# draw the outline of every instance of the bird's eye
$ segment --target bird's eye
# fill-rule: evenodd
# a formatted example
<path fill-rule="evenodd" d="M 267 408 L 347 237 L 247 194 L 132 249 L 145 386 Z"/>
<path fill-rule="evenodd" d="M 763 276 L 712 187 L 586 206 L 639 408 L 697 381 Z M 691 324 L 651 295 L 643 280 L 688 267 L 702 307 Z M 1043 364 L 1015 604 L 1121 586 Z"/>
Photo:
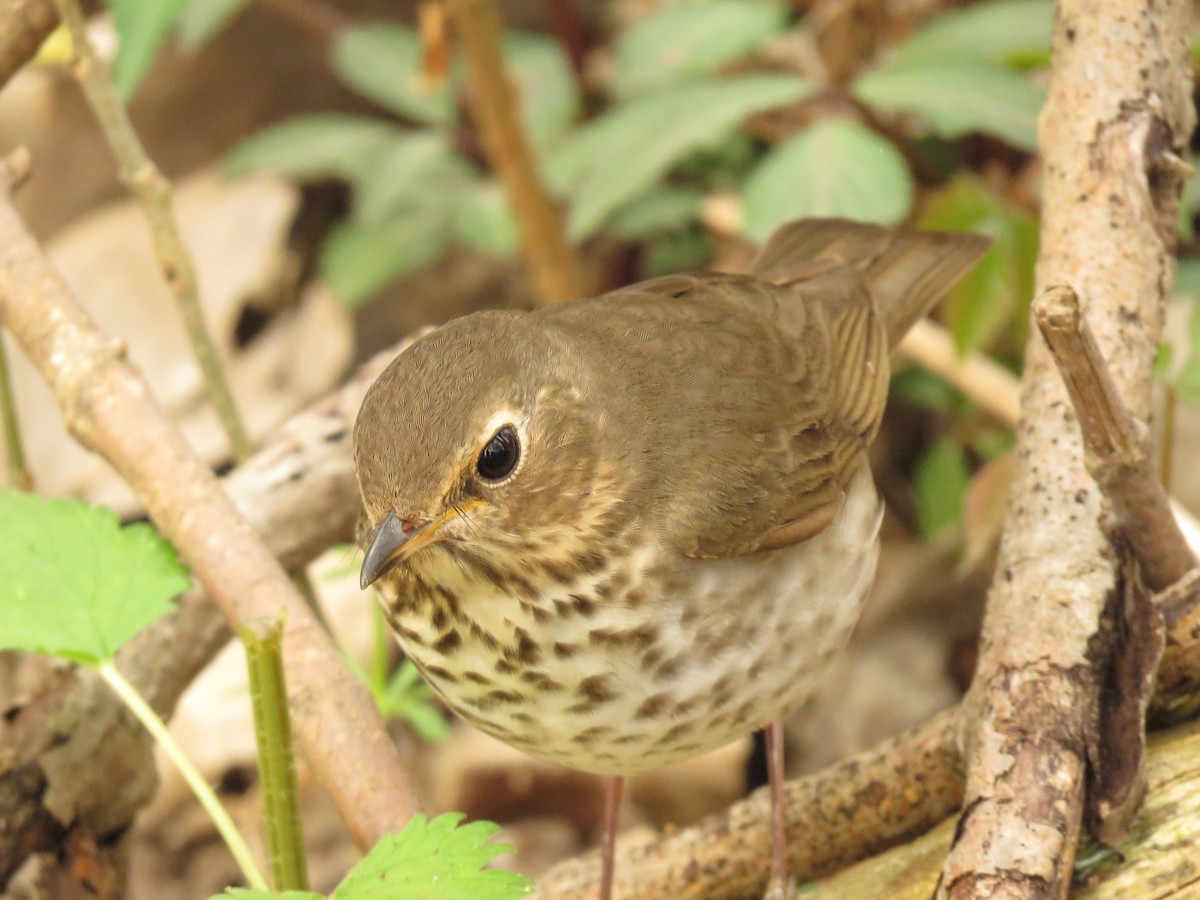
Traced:
<path fill-rule="evenodd" d="M 482 449 L 477 459 L 476 468 L 480 476 L 487 481 L 496 482 L 504 479 L 514 471 L 520 458 L 520 442 L 515 429 L 508 424 L 499 429 Z"/>

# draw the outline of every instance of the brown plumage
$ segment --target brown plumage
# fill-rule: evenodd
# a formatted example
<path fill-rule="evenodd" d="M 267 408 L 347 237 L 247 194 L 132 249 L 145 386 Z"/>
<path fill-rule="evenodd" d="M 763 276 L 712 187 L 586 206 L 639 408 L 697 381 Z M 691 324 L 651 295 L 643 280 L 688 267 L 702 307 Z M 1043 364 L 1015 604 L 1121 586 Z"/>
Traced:
<path fill-rule="evenodd" d="M 975 235 L 906 232 L 836 220 L 805 220 L 783 227 L 769 240 L 749 275 L 701 273 L 660 278 L 591 299 L 535 312 L 491 311 L 456 320 L 417 342 L 394 361 L 367 394 L 355 430 L 355 460 L 366 512 L 364 585 L 380 578 L 385 607 L 403 646 L 450 706 L 483 729 L 535 755 L 592 771 L 620 774 L 648 769 L 715 746 L 775 720 L 804 701 L 831 654 L 845 643 L 873 577 L 880 509 L 865 459 L 886 402 L 889 349 L 985 251 L 988 241 Z"/>

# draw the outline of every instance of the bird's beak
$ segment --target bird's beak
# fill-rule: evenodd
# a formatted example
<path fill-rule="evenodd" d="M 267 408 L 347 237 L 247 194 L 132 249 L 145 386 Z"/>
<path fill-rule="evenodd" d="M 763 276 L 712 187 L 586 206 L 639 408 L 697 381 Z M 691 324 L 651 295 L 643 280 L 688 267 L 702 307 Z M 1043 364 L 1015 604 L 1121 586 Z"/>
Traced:
<path fill-rule="evenodd" d="M 453 516 L 448 515 L 423 523 L 400 519 L 394 511 L 388 513 L 379 523 L 372 532 L 360 573 L 360 588 L 364 590 L 393 567 L 436 539 L 438 530 Z"/>

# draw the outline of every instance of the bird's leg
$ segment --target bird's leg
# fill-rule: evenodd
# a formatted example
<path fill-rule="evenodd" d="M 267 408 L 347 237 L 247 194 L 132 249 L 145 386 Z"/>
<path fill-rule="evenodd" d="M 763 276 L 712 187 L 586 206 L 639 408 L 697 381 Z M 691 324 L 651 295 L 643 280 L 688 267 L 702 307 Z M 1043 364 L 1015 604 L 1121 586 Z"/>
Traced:
<path fill-rule="evenodd" d="M 623 776 L 606 776 L 605 783 L 605 799 L 599 900 L 611 900 L 614 877 L 616 836 L 618 828 L 619 812 L 624 780 Z"/>
<path fill-rule="evenodd" d="M 767 725 L 764 730 L 771 804 L 772 865 L 770 878 L 764 900 L 770 900 L 792 896 L 787 875 L 785 825 L 784 792 L 783 724 L 778 720 Z"/>

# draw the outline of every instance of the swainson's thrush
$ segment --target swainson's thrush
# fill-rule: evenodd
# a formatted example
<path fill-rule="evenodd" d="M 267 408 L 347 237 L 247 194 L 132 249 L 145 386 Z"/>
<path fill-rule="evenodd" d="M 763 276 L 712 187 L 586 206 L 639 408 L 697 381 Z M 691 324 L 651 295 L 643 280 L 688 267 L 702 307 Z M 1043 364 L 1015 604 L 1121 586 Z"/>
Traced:
<path fill-rule="evenodd" d="M 355 461 L 366 513 L 362 586 L 379 581 L 385 609 L 402 647 L 449 706 L 477 727 L 536 757 L 615 777 L 652 769 L 713 748 L 764 726 L 778 751 L 777 720 L 806 700 L 828 659 L 847 642 L 875 573 L 881 508 L 866 460 L 886 402 L 889 348 L 984 253 L 989 241 L 976 235 L 897 231 L 840 220 L 794 222 L 773 234 L 748 275 L 700 273 L 659 278 L 590 299 L 532 312 L 489 311 L 454 320 L 401 353 L 368 391 L 355 427 Z M 782 820 L 777 812 L 772 876 L 777 887 L 783 876 Z M 779 752 L 769 759 L 777 810 L 782 773 Z M 611 884 L 611 832 L 602 884 Z"/>

